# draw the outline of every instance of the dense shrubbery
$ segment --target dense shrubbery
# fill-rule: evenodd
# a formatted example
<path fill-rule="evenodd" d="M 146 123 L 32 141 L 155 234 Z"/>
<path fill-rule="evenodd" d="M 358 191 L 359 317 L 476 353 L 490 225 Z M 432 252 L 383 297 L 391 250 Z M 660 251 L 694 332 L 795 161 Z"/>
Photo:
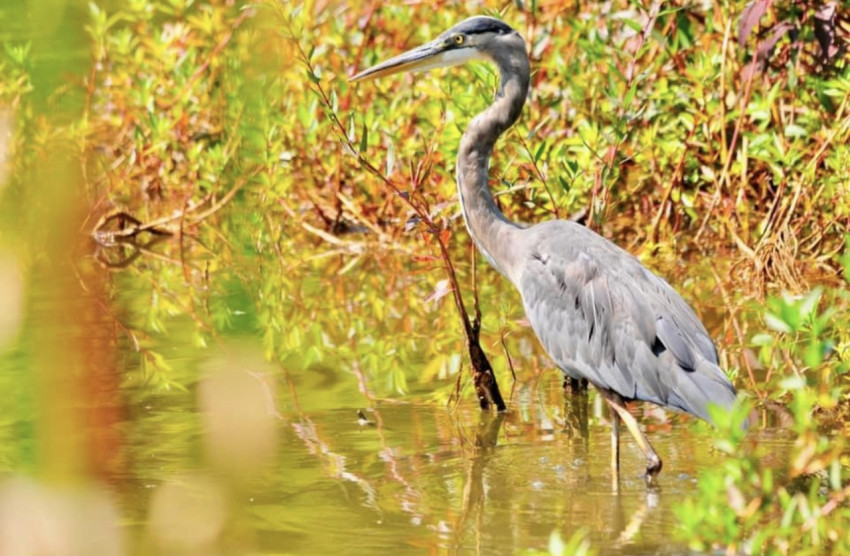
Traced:
<path fill-rule="evenodd" d="M 462 365 L 462 327 L 452 305 L 440 245 L 450 252 L 467 305 L 471 305 L 475 262 L 454 201 L 453 161 L 464 124 L 488 103 L 496 82 L 492 68 L 482 65 L 426 77 L 400 77 L 365 88 L 348 85 L 347 76 L 436 34 L 467 15 L 496 12 L 501 4 L 346 7 L 267 1 L 252 4 L 135 1 L 109 7 L 90 4 L 86 30 L 92 69 L 51 92 L 34 94 L 33 69 L 39 62 L 22 41 L 7 40 L 0 64 L 0 107 L 15 116 L 14 161 L 1 213 L 25 234 L 39 235 L 40 211 L 26 206 L 28 180 L 55 148 L 79 158 L 86 216 L 81 230 L 95 238 L 95 257 L 108 266 L 133 264 L 109 284 L 110 292 L 138 305 L 116 317 L 124 342 L 133 347 L 149 381 L 176 384 L 157 340 L 179 314 L 193 318 L 193 341 L 200 345 L 227 331 L 262 333 L 268 357 L 297 373 L 332 363 L 354 373 L 377 396 L 433 389 L 445 400 Z M 697 304 L 719 342 L 723 362 L 749 397 L 748 408 L 784 407 L 798 442 L 784 468 L 765 464 L 758 443 L 740 432 L 743 410 L 725 426 L 719 448 L 730 455 L 725 465 L 700 477 L 700 496 L 682 503 L 682 536 L 695 547 L 777 553 L 849 549 L 847 447 L 850 338 L 848 239 L 850 216 L 850 76 L 844 49 L 825 57 L 846 33 L 847 2 L 837 3 L 838 22 L 825 48 L 816 3 L 760 2 L 739 31 L 744 2 L 708 10 L 703 4 L 669 2 L 657 13 L 630 2 L 579 4 L 563 1 L 521 11 L 509 3 L 502 14 L 529 42 L 535 86 L 521 120 L 499 144 L 491 171 L 504 211 L 518 221 L 575 216 L 637 254 Z M 477 273 L 478 295 L 484 316 L 482 342 L 503 382 L 510 375 L 504 345 L 523 381 L 549 366 L 523 326 L 517 297 L 488 270 Z M 165 232 L 180 238 L 164 252 L 153 249 Z"/>

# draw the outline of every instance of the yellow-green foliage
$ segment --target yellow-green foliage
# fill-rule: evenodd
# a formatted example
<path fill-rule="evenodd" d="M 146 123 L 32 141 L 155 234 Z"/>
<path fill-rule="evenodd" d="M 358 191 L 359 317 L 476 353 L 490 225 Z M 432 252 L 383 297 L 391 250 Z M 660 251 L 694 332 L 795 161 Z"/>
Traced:
<path fill-rule="evenodd" d="M 253 3 L 132 0 L 88 4 L 78 39 L 87 46 L 86 72 L 38 74 L 48 56 L 15 36 L 5 36 L 0 62 L 0 109 L 15 116 L 9 183 L 0 203 L 4 237 L 39 237 L 45 224 L 34 207 L 45 200 L 28 187 L 57 151 L 79 171 L 81 218 L 68 228 L 101 241 L 90 246 L 75 276 L 84 284 L 94 263 L 127 269 L 104 281 L 116 336 L 152 384 L 183 387 L 195 378 L 175 373 L 163 346 L 174 329 L 191 330 L 189 342 L 201 349 L 226 333 L 262 336 L 267 357 L 294 373 L 331 373 L 360 381 L 364 395 L 386 397 L 413 394 L 445 401 L 466 363 L 461 325 L 440 245 L 447 246 L 469 312 L 478 299 L 483 316 L 482 342 L 503 385 L 510 379 L 508 353 L 522 382 L 550 368 L 524 321 L 516 294 L 475 256 L 459 216 L 452 168 L 464 125 L 491 100 L 499 77 L 485 63 L 354 86 L 346 80 L 358 71 L 431 38 L 466 16 L 483 13 L 503 17 L 528 40 L 534 86 L 521 119 L 497 145 L 490 181 L 506 214 L 519 221 L 575 217 L 640 256 L 696 305 L 719 344 L 722 361 L 755 408 L 769 403 L 788 406 L 798 440 L 788 468 L 772 469 L 739 431 L 743 413 L 726 426 L 720 448 L 729 455 L 726 467 L 705 472 L 698 495 L 681 503 L 682 535 L 693 547 L 790 554 L 848 549 L 848 468 L 843 438 L 848 418 L 848 223 L 850 219 L 850 78 L 845 57 L 823 61 L 812 30 L 816 2 L 776 2 L 739 41 L 739 22 L 746 3 L 662 2 L 656 12 L 638 2 L 552 2 L 368 3 L 263 0 Z M 140 252 L 102 240 L 113 238 L 121 211 L 147 225 Z M 764 62 L 752 63 L 774 25 L 788 20 L 800 30 L 796 42 L 782 35 Z M 45 255 L 35 246 L 22 257 L 35 265 Z M 153 230 L 174 234 L 166 248 Z M 846 21 L 847 2 L 837 3 Z"/>

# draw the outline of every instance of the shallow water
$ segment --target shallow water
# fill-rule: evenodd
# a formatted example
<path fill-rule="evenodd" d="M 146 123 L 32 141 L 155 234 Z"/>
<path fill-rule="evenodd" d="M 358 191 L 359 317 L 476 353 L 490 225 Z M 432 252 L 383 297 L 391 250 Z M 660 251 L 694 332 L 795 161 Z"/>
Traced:
<path fill-rule="evenodd" d="M 229 396 L 241 389 L 270 420 L 269 434 L 251 438 L 252 446 L 265 443 L 271 451 L 256 461 L 240 461 L 239 438 L 216 432 L 206 412 L 216 413 L 215 400 L 199 414 L 196 401 L 207 386 L 142 399 L 127 410 L 137 417 L 123 424 L 135 441 L 125 448 L 135 454 L 125 472 L 115 476 L 110 490 L 127 520 L 125 530 L 143 552 L 166 547 L 227 553 L 348 554 L 391 553 L 401 554 L 448 553 L 512 554 L 531 549 L 545 551 L 553 530 L 565 539 L 583 529 L 595 548 L 605 554 L 686 554 L 687 546 L 671 537 L 677 523 L 673 505 L 695 491 L 699 471 L 722 463 L 723 458 L 712 450 L 711 429 L 681 416 L 653 410 L 641 419 L 665 465 L 657 487 L 648 489 L 642 477 L 643 458 L 631 438 L 622 437 L 622 468 L 618 492 L 613 489 L 610 466 L 610 436 L 606 418 L 591 395 L 587 436 L 564 425 L 565 406 L 556 382 L 519 395 L 507 415 L 484 414 L 467 402 L 455 407 L 378 401 L 369 409 L 343 404 L 327 407 L 346 390 L 330 388 L 326 397 L 308 377 L 277 380 L 271 376 L 246 372 L 225 390 Z M 214 530 L 198 537 L 184 532 L 202 528 L 207 522 L 180 510 L 187 503 L 172 491 L 175 486 L 200 495 L 205 508 L 218 505 Z M 157 525 L 163 507 L 172 506 L 180 526 L 175 532 Z M 255 434 L 256 423 L 241 425 L 239 415 L 229 414 L 230 433 Z M 782 452 L 788 441 L 760 432 Z M 173 431 L 170 441 L 162 435 Z"/>
<path fill-rule="evenodd" d="M 478 427 L 460 425 L 456 417 L 429 407 L 395 406 L 379 408 L 384 428 L 360 428 L 350 419 L 350 431 L 330 423 L 344 423 L 346 413 L 315 416 L 310 421 L 326 433 L 324 444 L 342 463 L 332 476 L 324 475 L 307 448 L 292 463 L 293 467 L 315 470 L 315 481 L 297 504 L 308 514 L 329 516 L 325 527 L 308 518 L 277 525 L 302 537 L 304 541 L 287 549 L 304 554 L 350 547 L 352 552 L 393 550 L 414 553 L 423 549 L 510 554 L 528 548 L 544 549 L 553 530 L 567 537 L 580 528 L 587 528 L 594 545 L 608 552 L 649 553 L 681 551 L 682 547 L 668 538 L 675 521 L 670 506 L 673 501 L 693 490 L 694 454 L 699 448 L 687 450 L 687 454 L 669 450 L 681 437 L 671 433 L 657 440 L 658 448 L 668 453 L 667 464 L 676 470 L 659 489 L 647 490 L 641 475 L 637 455 L 626 449 L 620 493 L 613 493 L 608 465 L 609 437 L 603 426 L 592 426 L 587 441 L 571 440 L 562 431 L 538 431 L 508 416 L 495 446 L 477 436 Z M 472 414 L 459 418 L 472 424 L 479 420 Z M 284 486 L 280 495 L 287 498 L 291 489 Z"/>

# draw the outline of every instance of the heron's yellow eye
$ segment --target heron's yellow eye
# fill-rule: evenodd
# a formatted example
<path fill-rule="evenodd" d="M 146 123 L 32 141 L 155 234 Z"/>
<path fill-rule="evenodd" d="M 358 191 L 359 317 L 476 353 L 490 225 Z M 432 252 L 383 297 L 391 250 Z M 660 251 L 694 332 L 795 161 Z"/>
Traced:
<path fill-rule="evenodd" d="M 463 44 L 465 39 L 463 35 L 455 35 L 453 38 L 455 44 L 457 45 L 461 45 Z"/>

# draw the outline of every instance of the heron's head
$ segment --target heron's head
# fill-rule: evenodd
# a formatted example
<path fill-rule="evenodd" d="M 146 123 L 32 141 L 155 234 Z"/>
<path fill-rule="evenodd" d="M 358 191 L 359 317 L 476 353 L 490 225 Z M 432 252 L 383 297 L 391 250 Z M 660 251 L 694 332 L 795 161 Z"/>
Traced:
<path fill-rule="evenodd" d="M 524 42 L 517 32 L 501 20 L 485 16 L 475 16 L 455 25 L 430 42 L 401 54 L 363 71 L 352 77 L 351 82 L 374 79 L 402 72 L 424 71 L 429 69 L 459 65 L 471 60 L 492 60 L 500 63 L 519 51 L 525 56 Z"/>

